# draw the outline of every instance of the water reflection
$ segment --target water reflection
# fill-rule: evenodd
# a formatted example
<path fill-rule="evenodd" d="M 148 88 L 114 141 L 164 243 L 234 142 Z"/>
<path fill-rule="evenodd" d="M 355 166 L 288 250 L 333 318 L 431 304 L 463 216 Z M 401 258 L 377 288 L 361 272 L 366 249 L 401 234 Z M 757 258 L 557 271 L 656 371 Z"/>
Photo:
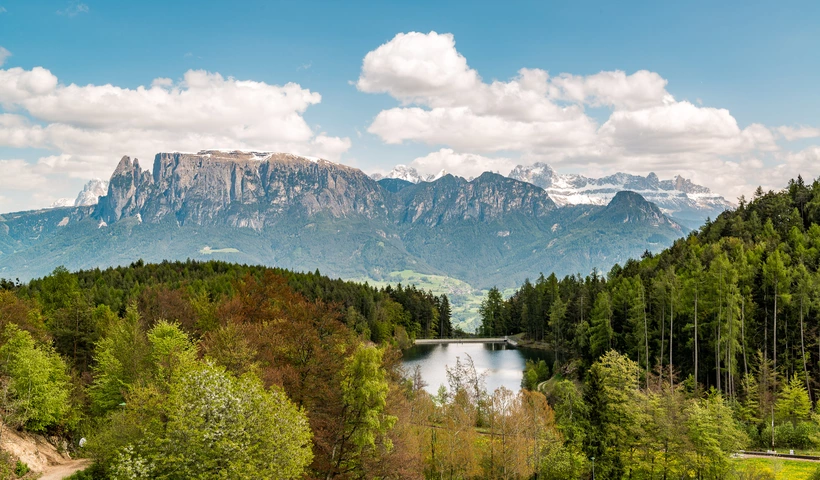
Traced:
<path fill-rule="evenodd" d="M 406 370 L 411 373 L 416 365 L 420 367 L 422 377 L 427 384 L 425 389 L 434 395 L 441 384 L 447 386 L 446 367 L 454 367 L 457 356 L 466 361 L 468 355 L 472 358 L 478 371 L 487 373 L 485 382 L 489 393 L 502 386 L 514 391 L 519 391 L 526 359 L 544 359 L 549 363 L 548 353 L 544 351 L 510 347 L 504 344 L 469 344 L 418 345 L 404 352 L 403 363 Z"/>

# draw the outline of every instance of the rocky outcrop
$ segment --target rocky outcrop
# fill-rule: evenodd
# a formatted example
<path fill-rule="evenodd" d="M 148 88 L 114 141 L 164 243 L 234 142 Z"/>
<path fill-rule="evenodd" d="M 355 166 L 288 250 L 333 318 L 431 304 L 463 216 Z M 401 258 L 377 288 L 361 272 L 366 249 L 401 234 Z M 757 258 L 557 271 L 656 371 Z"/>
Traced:
<path fill-rule="evenodd" d="M 682 232 L 684 229 L 680 225 L 666 217 L 656 205 L 647 201 L 640 195 L 631 191 L 622 191 L 617 193 L 605 208 L 593 215 L 593 220 L 601 219 L 608 223 L 634 224 L 647 225 L 656 227 L 661 226 L 666 226 Z"/>
<path fill-rule="evenodd" d="M 100 199 L 97 211 L 99 216 L 107 223 L 111 223 L 125 216 L 133 216 L 139 213 L 151 193 L 152 178 L 149 172 L 142 170 L 137 159 L 131 160 L 129 156 L 124 156 L 120 161 L 109 181 L 108 194 Z"/>
<path fill-rule="evenodd" d="M 112 176 L 107 196 L 100 200 L 99 216 L 109 224 L 122 218 L 139 214 L 144 221 L 153 222 L 172 216 L 181 224 L 209 225 L 220 224 L 261 229 L 293 210 L 309 215 L 323 212 L 335 217 L 354 215 L 372 216 L 387 215 L 389 211 L 387 193 L 373 180 L 359 170 L 323 160 L 314 160 L 293 155 L 252 152 L 203 151 L 196 154 L 178 153 L 160 153 L 155 158 L 152 173 L 142 171 L 138 163 L 125 156 Z"/>
<path fill-rule="evenodd" d="M 544 190 L 527 183 L 514 180 L 500 175 L 487 172 L 472 181 L 450 175 L 445 176 L 434 182 L 424 182 L 403 189 L 398 192 L 404 206 L 399 218 L 406 223 L 423 223 L 431 226 L 455 221 L 470 220 L 488 221 L 512 214 L 519 214 L 535 218 L 543 217 L 556 208 L 554 203 Z"/>

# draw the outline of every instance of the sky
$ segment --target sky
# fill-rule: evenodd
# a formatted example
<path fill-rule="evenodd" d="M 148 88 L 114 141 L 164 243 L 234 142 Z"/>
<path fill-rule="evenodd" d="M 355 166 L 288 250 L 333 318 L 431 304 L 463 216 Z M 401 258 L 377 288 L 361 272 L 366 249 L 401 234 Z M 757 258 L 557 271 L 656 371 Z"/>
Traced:
<path fill-rule="evenodd" d="M 122 156 L 138 157 L 143 168 L 150 169 L 156 152 L 195 151 L 214 148 L 288 152 L 318 157 L 354 166 L 368 173 L 385 173 L 397 164 L 409 164 L 425 174 L 445 170 L 469 178 L 488 170 L 507 174 L 516 164 L 548 163 L 560 172 L 597 176 L 620 171 L 644 175 L 655 171 L 663 180 L 679 174 L 734 200 L 758 187 L 778 189 L 800 173 L 807 181 L 820 175 L 820 2 L 701 2 L 481 2 L 359 2 L 0 0 L 0 213 L 46 207 L 59 198 L 74 198 L 85 182 L 94 177 L 107 179 Z"/>

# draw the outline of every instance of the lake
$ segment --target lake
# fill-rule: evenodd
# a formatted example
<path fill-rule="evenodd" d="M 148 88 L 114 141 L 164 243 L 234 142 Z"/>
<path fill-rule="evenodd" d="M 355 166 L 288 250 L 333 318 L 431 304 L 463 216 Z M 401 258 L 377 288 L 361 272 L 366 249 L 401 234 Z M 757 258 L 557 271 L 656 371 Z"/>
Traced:
<path fill-rule="evenodd" d="M 550 364 L 551 357 L 548 351 L 513 347 L 503 344 L 455 343 L 440 345 L 417 345 L 403 352 L 403 366 L 410 374 L 416 365 L 420 366 L 422 378 L 427 384 L 425 390 L 432 394 L 436 394 L 440 385 L 447 385 L 446 367 L 454 367 L 457 356 L 466 361 L 468 355 L 472 358 L 479 373 L 486 371 L 487 375 L 485 379 L 488 393 L 492 393 L 497 388 L 503 386 L 515 392 L 519 390 L 526 360 L 538 360 L 543 359 Z"/>

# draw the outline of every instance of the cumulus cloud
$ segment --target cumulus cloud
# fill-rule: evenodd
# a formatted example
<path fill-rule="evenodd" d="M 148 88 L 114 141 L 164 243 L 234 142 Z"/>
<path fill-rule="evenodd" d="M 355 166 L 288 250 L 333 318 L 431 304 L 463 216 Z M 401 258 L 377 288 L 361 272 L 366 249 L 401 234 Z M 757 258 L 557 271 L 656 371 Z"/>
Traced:
<path fill-rule="evenodd" d="M 452 34 L 410 32 L 399 34 L 365 56 L 356 88 L 366 93 L 385 93 L 396 99 L 400 105 L 379 112 L 367 130 L 390 145 L 418 141 L 441 149 L 413 162 L 419 170 L 437 171 L 434 161 L 460 175 L 471 176 L 477 165 L 506 165 L 510 156 L 519 156 L 515 163 L 545 161 L 577 171 L 588 171 L 591 164 L 600 172 L 628 171 L 635 173 L 654 171 L 663 176 L 689 173 L 704 184 L 729 190 L 746 182 L 742 180 L 744 164 L 757 155 L 772 155 L 779 150 L 774 132 L 764 125 L 755 123 L 742 128 L 728 110 L 677 99 L 667 89 L 668 81 L 656 72 L 641 70 L 630 74 L 617 70 L 581 76 L 565 73 L 552 76 L 545 69 L 521 68 L 516 76 L 506 81 L 485 81 L 458 50 Z M 780 128 L 780 136 L 806 138 L 817 133 L 812 129 L 792 129 Z M 586 112 L 587 107 L 609 109 L 608 117 L 601 124 Z"/>
<path fill-rule="evenodd" d="M 351 147 L 351 140 L 313 131 L 302 116 L 308 107 L 320 103 L 321 95 L 293 83 L 275 85 L 238 79 L 200 70 L 188 70 L 180 81 L 157 77 L 149 87 L 126 88 L 112 85 L 65 85 L 50 71 L 39 66 L 29 70 L 20 68 L 0 69 L 0 147 L 49 149 L 57 154 L 42 159 L 37 164 L 39 170 L 76 178 L 107 177 L 122 155 L 138 157 L 148 166 L 156 153 L 163 151 L 195 151 L 212 148 L 224 148 L 290 152 L 336 160 Z"/>
<path fill-rule="evenodd" d="M 550 97 L 554 99 L 586 104 L 596 107 L 612 107 L 623 109 L 634 110 L 673 103 L 674 99 L 666 90 L 667 81 L 655 72 L 642 70 L 629 75 L 622 71 L 604 71 L 597 74 L 586 76 L 562 74 L 550 80 Z"/>
<path fill-rule="evenodd" d="M 800 126 L 796 127 L 782 126 L 777 128 L 779 134 L 788 141 L 812 138 L 820 138 L 820 128 L 814 127 Z"/>
<path fill-rule="evenodd" d="M 513 160 L 503 157 L 487 157 L 475 154 L 456 153 L 453 149 L 443 148 L 425 156 L 414 159 L 410 165 L 423 174 L 436 174 L 443 169 L 448 172 L 452 172 L 467 178 L 476 177 L 487 171 L 498 173 L 505 175 L 513 169 L 517 163 Z"/>

